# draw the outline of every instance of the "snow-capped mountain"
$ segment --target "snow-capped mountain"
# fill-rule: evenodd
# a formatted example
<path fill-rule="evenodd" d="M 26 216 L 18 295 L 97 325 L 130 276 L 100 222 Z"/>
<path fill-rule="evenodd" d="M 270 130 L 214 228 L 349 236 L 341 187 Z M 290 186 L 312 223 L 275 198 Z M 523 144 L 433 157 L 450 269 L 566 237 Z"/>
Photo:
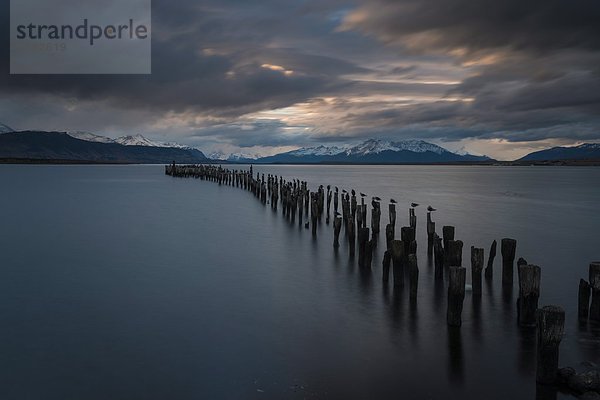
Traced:
<path fill-rule="evenodd" d="M 419 153 L 432 152 L 438 154 L 442 154 L 448 151 L 437 145 L 420 140 L 408 140 L 392 142 L 374 139 L 370 139 L 345 151 L 347 155 L 357 155 L 378 154 L 387 151 L 397 152 L 404 151 Z"/>
<path fill-rule="evenodd" d="M 585 143 L 577 146 L 567 147 L 556 147 L 531 153 L 520 159 L 519 161 L 541 161 L 564 160 L 600 160 L 600 143 Z"/>
<path fill-rule="evenodd" d="M 224 153 L 219 151 L 215 151 L 208 154 L 207 158 L 214 160 L 227 160 L 228 156 L 228 155 Z"/>
<path fill-rule="evenodd" d="M 164 143 L 150 140 L 140 134 L 124 136 L 114 139 L 104 136 L 94 134 L 89 132 L 81 131 L 68 131 L 67 134 L 74 138 L 91 142 L 108 143 L 115 143 L 127 146 L 140 146 L 155 147 L 174 148 L 190 150 L 192 147 L 173 142 Z"/>
<path fill-rule="evenodd" d="M 115 140 L 108 137 L 104 136 L 97 135 L 89 132 L 81 131 L 72 131 L 66 132 L 69 136 L 82 140 L 90 142 L 107 143 L 115 143 Z"/>
<path fill-rule="evenodd" d="M 10 127 L 2 123 L 0 123 L 0 134 L 3 133 L 7 133 L 14 132 L 14 130 Z"/>
<path fill-rule="evenodd" d="M 227 158 L 228 161 L 235 162 L 241 162 L 252 161 L 256 160 L 260 158 L 260 156 L 255 154 L 239 153 L 231 153 Z"/>
<path fill-rule="evenodd" d="M 7 132 L 0 135 L 0 159 L 27 160 L 35 160 L 59 162 L 137 163 L 146 163 L 161 164 L 174 162 L 181 163 L 202 163 L 208 161 L 202 152 L 196 149 L 187 149 L 171 147 L 144 145 L 124 145 L 100 136 L 83 132 L 75 133 L 38 131 L 21 131 L 17 132 Z"/>
<path fill-rule="evenodd" d="M 152 141 L 146 138 L 140 134 L 135 135 L 131 135 L 120 137 L 114 140 L 116 143 L 121 144 L 127 146 L 137 146 L 160 147 L 168 147 L 160 143 Z"/>
<path fill-rule="evenodd" d="M 297 150 L 268 157 L 261 158 L 256 162 L 269 163 L 431 163 L 454 162 L 469 162 L 490 160 L 485 156 L 462 155 L 451 152 L 438 145 L 419 140 L 388 141 L 377 139 L 370 139 L 354 145 L 305 147 Z"/>
<path fill-rule="evenodd" d="M 208 157 L 213 160 L 225 161 L 234 162 L 251 162 L 256 160 L 260 158 L 260 155 L 243 153 L 235 153 L 227 154 L 220 151 L 216 151 L 209 154 Z"/>
<path fill-rule="evenodd" d="M 351 147 L 347 146 L 327 146 L 322 145 L 315 147 L 305 147 L 292 151 L 287 154 L 298 156 L 327 156 L 334 155 L 342 153 L 346 151 Z"/>

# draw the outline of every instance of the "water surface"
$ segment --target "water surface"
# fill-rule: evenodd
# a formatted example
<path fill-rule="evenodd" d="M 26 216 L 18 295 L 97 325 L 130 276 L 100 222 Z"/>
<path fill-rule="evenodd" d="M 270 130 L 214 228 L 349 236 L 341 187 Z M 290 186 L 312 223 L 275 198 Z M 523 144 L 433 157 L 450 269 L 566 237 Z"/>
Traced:
<path fill-rule="evenodd" d="M 576 321 L 578 279 L 586 276 L 589 262 L 600 258 L 597 229 L 600 224 L 600 169 L 545 167 L 332 166 L 259 166 L 254 170 L 308 180 L 312 187 L 329 184 L 399 201 L 397 226 L 408 225 L 408 203 L 417 201 L 420 282 L 417 304 L 410 304 L 407 293 L 381 284 L 381 263 L 384 240 L 380 238 L 371 273 L 361 272 L 343 244 L 337 253 L 332 248 L 332 227 L 322 223 L 316 242 L 307 229 L 291 224 L 243 190 L 198 180 L 166 177 L 162 166 L 0 166 L 0 271 L 0 399 L 333 399 L 398 398 L 431 399 L 532 399 L 536 397 L 533 333 L 516 326 L 516 285 L 511 295 L 501 292 L 499 257 L 496 261 L 493 286 L 485 286 L 480 303 L 466 293 L 462 328 L 450 331 L 445 323 L 446 282 L 436 284 L 426 252 L 425 207 L 430 204 L 439 209 L 434 216 L 437 226 L 456 225 L 456 237 L 465 243 L 464 261 L 472 244 L 488 250 L 492 240 L 510 236 L 518 240 L 517 255 L 543 268 L 540 304 L 561 304 L 567 312 L 566 335 L 561 346 L 561 364 L 576 366 L 584 360 L 599 361 L 599 335 Z M 387 205 L 383 205 L 382 224 L 387 220 Z"/>

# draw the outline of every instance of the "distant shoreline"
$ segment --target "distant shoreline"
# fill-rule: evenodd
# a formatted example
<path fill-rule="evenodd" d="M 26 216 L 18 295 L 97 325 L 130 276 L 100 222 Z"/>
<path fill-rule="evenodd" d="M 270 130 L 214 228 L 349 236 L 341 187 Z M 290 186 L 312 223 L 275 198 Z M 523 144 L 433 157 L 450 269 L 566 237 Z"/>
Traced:
<path fill-rule="evenodd" d="M 238 163 L 221 160 L 208 160 L 199 164 L 258 165 L 310 165 L 314 166 L 321 165 L 355 166 L 368 165 L 409 165 L 416 166 L 420 165 L 425 166 L 600 166 L 600 160 L 559 160 L 537 161 L 504 161 L 460 162 L 420 163 L 346 163 L 342 162 L 304 163 L 247 163 L 249 162 Z M 150 165 L 158 163 L 137 163 L 122 161 L 75 160 L 63 159 L 44 159 L 22 158 L 0 158 L 0 164 L 28 165 Z"/>

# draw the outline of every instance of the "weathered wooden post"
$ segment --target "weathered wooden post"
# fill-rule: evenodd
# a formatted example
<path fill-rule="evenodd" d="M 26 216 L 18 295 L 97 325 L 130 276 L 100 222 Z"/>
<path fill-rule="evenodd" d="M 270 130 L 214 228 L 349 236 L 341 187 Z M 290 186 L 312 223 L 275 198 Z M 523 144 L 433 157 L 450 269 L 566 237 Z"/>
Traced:
<path fill-rule="evenodd" d="M 369 239 L 369 228 L 358 228 L 358 253 L 359 251 L 358 260 L 358 264 L 361 268 L 365 266 L 365 254 L 367 250 L 367 242 Z"/>
<path fill-rule="evenodd" d="M 591 298 L 591 303 L 590 307 L 589 316 L 590 320 L 596 321 L 600 321 L 600 262 L 592 262 L 589 266 L 589 283 L 592 291 Z"/>
<path fill-rule="evenodd" d="M 503 264 L 502 275 L 502 285 L 512 285 L 513 281 L 514 267 L 514 263 L 516 252 L 516 240 L 508 238 L 504 238 L 501 242 L 502 266 Z"/>
<path fill-rule="evenodd" d="M 404 277 L 403 262 L 405 250 L 403 241 L 398 240 L 393 240 L 391 247 L 391 252 L 393 268 L 393 274 L 394 286 L 400 287 L 404 286 Z"/>
<path fill-rule="evenodd" d="M 589 283 L 584 279 L 580 279 L 578 297 L 578 317 L 580 321 L 584 321 L 588 319 L 589 314 L 590 300 L 591 287 Z"/>
<path fill-rule="evenodd" d="M 536 381 L 542 384 L 551 384 L 555 383 L 557 375 L 559 356 L 559 346 L 564 332 L 565 312 L 561 307 L 555 306 L 546 306 L 537 311 L 536 321 L 537 329 L 537 358 Z"/>
<path fill-rule="evenodd" d="M 435 224 L 436 223 L 431 220 L 431 212 L 427 212 L 427 240 L 428 238 L 427 247 L 427 255 L 431 255 L 433 251 L 433 247 L 435 230 Z"/>
<path fill-rule="evenodd" d="M 418 284 L 419 272 L 417 258 L 415 254 L 410 254 L 408 257 L 408 271 L 409 275 L 410 295 L 410 299 L 416 299 L 418 290 Z"/>
<path fill-rule="evenodd" d="M 496 240 L 494 240 L 491 245 L 489 254 L 488 259 L 487 266 L 485 270 L 485 275 L 486 279 L 492 279 L 493 277 L 493 265 L 496 254 L 497 244 Z"/>
<path fill-rule="evenodd" d="M 333 196 L 334 208 L 334 213 L 338 213 L 338 209 L 339 203 L 338 195 L 339 195 L 338 189 L 336 186 L 335 191 Z"/>
<path fill-rule="evenodd" d="M 442 244 L 442 239 L 435 233 L 434 240 L 434 254 L 435 276 L 436 279 L 443 279 L 444 256 L 444 252 Z"/>
<path fill-rule="evenodd" d="M 450 266 L 449 271 L 448 302 L 447 309 L 447 324 L 450 326 L 461 326 L 462 322 L 462 315 L 463 303 L 465 295 L 466 269 L 464 267 L 454 266 Z"/>
<path fill-rule="evenodd" d="M 332 197 L 332 194 L 330 185 L 328 185 L 327 188 L 327 208 L 326 223 L 329 223 L 330 213 L 330 209 Z"/>
<path fill-rule="evenodd" d="M 409 257 L 407 255 L 416 253 L 416 243 L 415 239 L 416 237 L 414 228 L 410 227 L 401 227 L 401 240 L 404 244 L 405 248 L 405 257 Z"/>
<path fill-rule="evenodd" d="M 385 250 L 382 265 L 383 266 L 382 273 L 382 279 L 385 284 L 389 281 L 389 274 L 391 262 L 391 251 L 389 250 Z"/>
<path fill-rule="evenodd" d="M 453 240 L 454 240 L 455 234 L 455 227 L 453 226 L 443 226 L 442 230 L 443 242 L 443 246 L 446 250 L 448 241 Z"/>
<path fill-rule="evenodd" d="M 376 205 L 376 207 L 374 203 L 374 206 L 372 210 L 371 227 L 372 233 L 374 237 L 378 235 L 380 231 L 380 220 L 381 210 L 379 204 Z"/>
<path fill-rule="evenodd" d="M 533 265 L 521 265 L 518 267 L 519 289 L 519 297 L 517 302 L 518 308 L 518 321 L 521 326 L 535 326 L 536 322 L 536 311 L 538 308 L 538 302 L 540 291 L 541 270 L 539 266 Z"/>
<path fill-rule="evenodd" d="M 391 247 L 391 243 L 393 239 L 394 240 L 395 233 L 394 231 L 394 227 L 391 223 L 386 225 L 386 248 L 388 251 Z"/>
<path fill-rule="evenodd" d="M 474 296 L 481 296 L 482 292 L 482 278 L 481 274 L 483 269 L 484 259 L 484 248 L 475 248 L 473 245 L 471 248 L 471 254 L 472 288 L 472 292 Z"/>
<path fill-rule="evenodd" d="M 334 242 L 333 247 L 338 248 L 339 246 L 339 237 L 341 229 L 342 223 L 342 219 L 338 216 L 337 215 L 334 219 Z"/>
<path fill-rule="evenodd" d="M 372 265 L 372 261 L 373 251 L 375 247 L 375 241 L 376 240 L 372 239 L 367 241 L 365 245 L 364 268 L 369 269 L 370 269 Z M 368 231 L 367 234 L 368 236 Z"/>
<path fill-rule="evenodd" d="M 393 226 L 395 227 L 396 219 L 396 210 L 395 205 L 394 203 L 390 203 L 389 206 L 389 223 Z"/>
<path fill-rule="evenodd" d="M 354 219 L 350 218 L 348 218 L 347 223 L 347 227 L 348 239 L 350 247 L 350 254 L 352 257 L 355 253 L 355 245 L 356 241 L 355 234 L 355 228 Z"/>
<path fill-rule="evenodd" d="M 417 219 L 414 208 L 410 208 L 409 211 L 409 226 L 415 230 L 416 232 L 417 224 Z"/>
<path fill-rule="evenodd" d="M 462 266 L 462 256 L 463 242 L 459 240 L 448 240 L 445 250 L 445 265 L 449 267 L 457 267 Z"/>

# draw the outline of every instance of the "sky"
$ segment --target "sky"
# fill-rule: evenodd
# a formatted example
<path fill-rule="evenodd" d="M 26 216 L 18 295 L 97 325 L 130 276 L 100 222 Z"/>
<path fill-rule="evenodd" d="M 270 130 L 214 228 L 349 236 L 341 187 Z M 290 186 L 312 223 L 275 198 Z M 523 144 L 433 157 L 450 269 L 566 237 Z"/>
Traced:
<path fill-rule="evenodd" d="M 9 75 L 9 0 L 1 0 L 0 25 L 3 30 L 0 67 L 0 121 L 16 129 L 88 131 L 112 137 L 139 133 L 151 139 L 193 145 L 208 153 L 215 151 L 268 155 L 300 147 L 355 142 L 369 138 L 426 140 L 446 147 L 509 161 L 541 148 L 600 141 L 600 2 L 592 0 L 239 0 L 152 0 L 152 75 Z"/>

